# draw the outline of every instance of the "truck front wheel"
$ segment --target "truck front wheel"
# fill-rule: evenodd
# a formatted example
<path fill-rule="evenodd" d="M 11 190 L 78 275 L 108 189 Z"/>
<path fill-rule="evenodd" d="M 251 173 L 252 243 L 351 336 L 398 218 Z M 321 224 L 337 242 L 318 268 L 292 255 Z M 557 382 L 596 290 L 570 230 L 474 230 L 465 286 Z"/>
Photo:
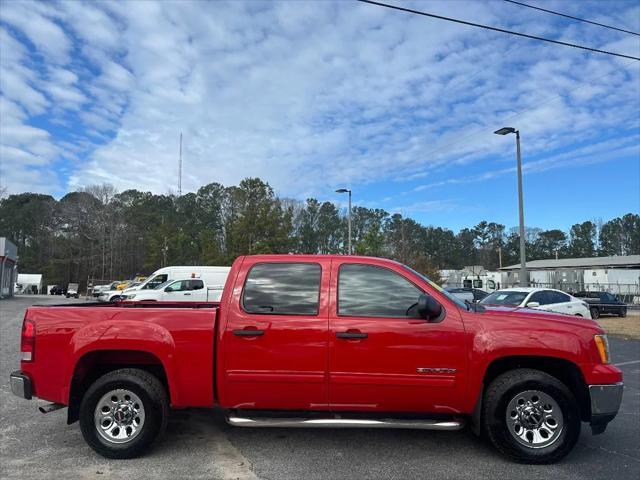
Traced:
<path fill-rule="evenodd" d="M 112 371 L 99 378 L 89 387 L 81 402 L 79 414 L 80 427 L 85 441 L 98 453 L 105 457 L 119 459 L 136 457 L 142 454 L 165 429 L 169 413 L 169 404 L 165 388 L 157 378 L 144 370 L 130 368 Z"/>
<path fill-rule="evenodd" d="M 547 464 L 556 462 L 568 454 L 578 440 L 581 425 L 579 407 L 572 392 L 561 382 L 554 377 L 541 371 L 530 369 L 517 369 L 505 373 L 497 377 L 486 390 L 483 405 L 483 431 L 499 451 L 517 462 L 533 464 Z"/>

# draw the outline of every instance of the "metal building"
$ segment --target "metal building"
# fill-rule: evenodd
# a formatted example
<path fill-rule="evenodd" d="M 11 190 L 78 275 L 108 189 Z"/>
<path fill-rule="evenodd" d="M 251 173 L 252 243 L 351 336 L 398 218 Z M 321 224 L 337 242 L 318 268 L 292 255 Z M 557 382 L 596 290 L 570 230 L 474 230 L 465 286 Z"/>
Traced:
<path fill-rule="evenodd" d="M 640 294 L 640 255 L 631 255 L 627 256 L 617 256 L 534 260 L 526 263 L 526 267 L 530 285 L 560 289 L 568 292 L 589 291 L 607 291 L 618 295 L 634 297 Z M 503 275 L 503 282 L 505 286 L 517 285 L 517 273 L 521 265 L 517 264 L 501 268 Z"/>
<path fill-rule="evenodd" d="M 0 298 L 5 298 L 13 296 L 14 292 L 14 285 L 17 279 L 17 261 L 18 263 L 17 247 L 5 237 L 0 237 Z"/>

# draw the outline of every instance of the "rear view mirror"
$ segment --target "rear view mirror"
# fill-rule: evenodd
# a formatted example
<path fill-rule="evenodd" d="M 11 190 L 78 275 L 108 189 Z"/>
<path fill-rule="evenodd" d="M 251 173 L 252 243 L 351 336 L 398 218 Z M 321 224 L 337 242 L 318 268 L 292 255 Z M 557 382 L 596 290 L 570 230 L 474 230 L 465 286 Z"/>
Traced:
<path fill-rule="evenodd" d="M 442 312 L 442 307 L 433 297 L 428 294 L 421 294 L 418 299 L 418 304 L 417 308 L 418 312 L 422 318 L 429 319 L 434 319 L 440 316 Z"/>
<path fill-rule="evenodd" d="M 527 307 L 531 308 L 535 308 L 540 306 L 540 303 L 538 302 L 529 302 L 527 305 Z"/>
<path fill-rule="evenodd" d="M 173 288 L 171 286 L 167 286 L 164 291 L 168 293 L 171 292 L 173 292 Z"/>

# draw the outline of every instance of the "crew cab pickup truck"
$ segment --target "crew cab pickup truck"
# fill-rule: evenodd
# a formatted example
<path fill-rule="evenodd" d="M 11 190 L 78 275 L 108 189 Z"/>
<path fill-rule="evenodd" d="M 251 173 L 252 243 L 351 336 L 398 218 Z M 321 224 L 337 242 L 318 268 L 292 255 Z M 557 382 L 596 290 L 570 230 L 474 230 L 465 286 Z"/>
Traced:
<path fill-rule="evenodd" d="M 209 285 L 204 279 L 196 278 L 190 278 L 178 280 L 170 280 L 153 289 L 133 291 L 123 295 L 124 299 L 130 301 L 155 301 L 178 302 L 218 302 L 221 298 L 223 289 L 223 285 Z"/>
<path fill-rule="evenodd" d="M 622 317 L 626 317 L 627 313 L 627 305 L 616 296 L 607 292 L 601 292 L 579 292 L 574 296 L 586 302 L 588 305 L 593 319 L 598 319 L 603 314 L 613 314 Z"/>
<path fill-rule="evenodd" d="M 238 257 L 231 268 L 220 303 L 128 302 L 31 307 L 26 310 L 21 337 L 21 370 L 10 374 L 11 391 L 24 398 L 38 397 L 52 403 L 40 408 L 44 412 L 67 406 L 67 423 L 78 421 L 87 444 L 107 458 L 129 458 L 142 454 L 163 431 L 170 409 L 221 406 L 230 425 L 242 427 L 353 427 L 458 430 L 468 422 L 476 433 L 482 433 L 504 454 L 518 462 L 549 463 L 563 458 L 577 442 L 582 422 L 590 423 L 593 434 L 602 433 L 618 412 L 623 388 L 621 371 L 609 363 L 609 347 L 603 331 L 594 321 L 523 308 L 487 307 L 465 304 L 410 268 L 390 260 L 353 256 L 262 255 Z"/>

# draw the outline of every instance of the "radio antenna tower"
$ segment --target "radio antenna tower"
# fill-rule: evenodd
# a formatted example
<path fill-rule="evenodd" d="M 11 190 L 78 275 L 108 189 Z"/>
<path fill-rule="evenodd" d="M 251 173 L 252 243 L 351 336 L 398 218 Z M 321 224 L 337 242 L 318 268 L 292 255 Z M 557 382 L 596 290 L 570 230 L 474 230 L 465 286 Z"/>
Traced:
<path fill-rule="evenodd" d="M 182 196 L 182 132 L 180 132 L 180 137 L 179 158 L 179 170 L 178 175 L 179 173 L 178 184 L 178 196 Z"/>

